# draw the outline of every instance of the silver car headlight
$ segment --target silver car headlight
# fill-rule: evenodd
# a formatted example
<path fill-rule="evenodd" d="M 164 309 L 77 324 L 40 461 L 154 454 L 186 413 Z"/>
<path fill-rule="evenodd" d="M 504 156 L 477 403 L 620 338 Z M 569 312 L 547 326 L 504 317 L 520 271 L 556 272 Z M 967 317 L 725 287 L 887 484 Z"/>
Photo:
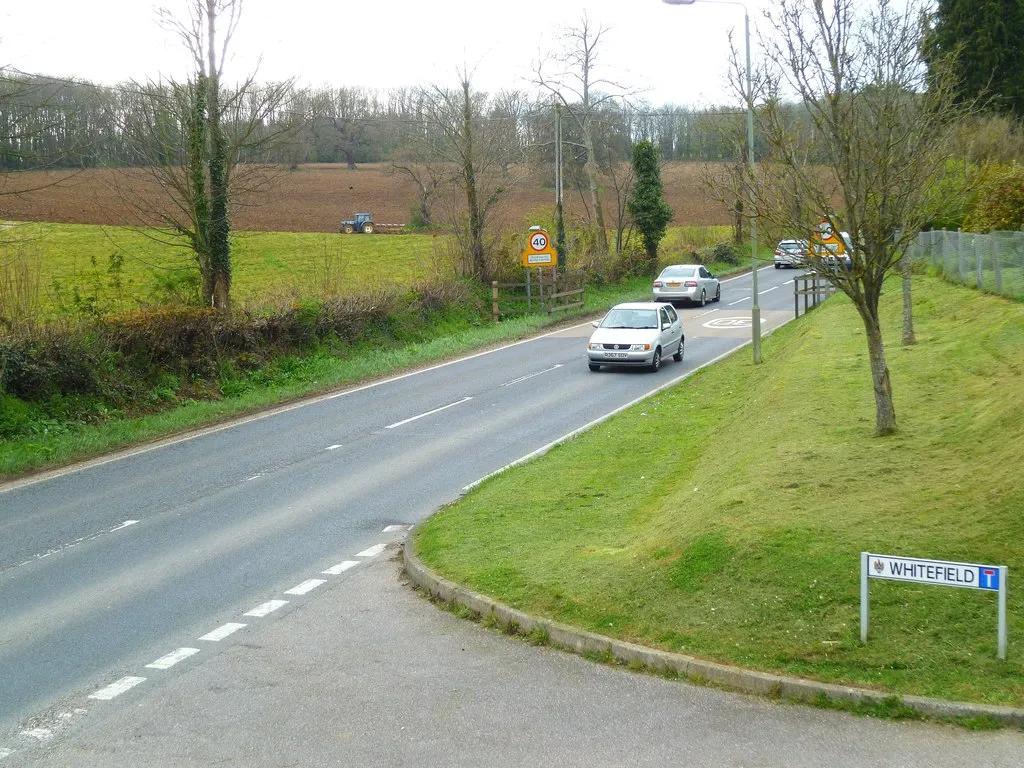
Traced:
<path fill-rule="evenodd" d="M 593 350 L 599 350 L 602 348 L 602 344 L 598 343 L 590 342 L 588 346 L 588 349 Z"/>

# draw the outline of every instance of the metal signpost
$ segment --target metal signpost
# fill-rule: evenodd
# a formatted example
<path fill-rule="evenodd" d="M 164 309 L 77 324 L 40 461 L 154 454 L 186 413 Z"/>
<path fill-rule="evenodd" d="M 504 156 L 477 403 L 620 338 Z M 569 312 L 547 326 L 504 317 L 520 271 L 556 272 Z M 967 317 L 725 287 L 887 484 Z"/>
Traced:
<path fill-rule="evenodd" d="M 860 620 L 861 642 L 866 644 L 868 635 L 869 579 L 874 578 L 993 591 L 998 592 L 998 656 L 1002 661 L 1006 659 L 1007 638 L 1006 602 L 1008 566 L 1000 566 L 920 559 L 861 552 L 861 583 Z"/>

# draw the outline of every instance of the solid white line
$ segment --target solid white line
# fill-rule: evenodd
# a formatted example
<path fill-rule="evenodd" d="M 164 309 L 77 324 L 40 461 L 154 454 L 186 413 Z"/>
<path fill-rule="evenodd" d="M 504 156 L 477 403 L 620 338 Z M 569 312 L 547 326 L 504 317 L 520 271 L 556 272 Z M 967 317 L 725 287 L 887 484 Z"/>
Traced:
<path fill-rule="evenodd" d="M 542 371 L 526 375 L 523 376 L 500 385 L 502 387 L 508 387 L 513 385 L 533 378 L 563 367 L 563 364 L 557 364 L 549 368 Z"/>
<path fill-rule="evenodd" d="M 137 520 L 127 520 L 122 523 L 112 528 L 111 528 L 109 532 L 115 532 L 136 524 L 140 521 Z"/>
<path fill-rule="evenodd" d="M 104 700 L 110 700 L 118 696 L 145 681 L 147 679 L 143 677 L 126 676 L 99 690 L 88 696 L 89 699 Z"/>
<path fill-rule="evenodd" d="M 389 525 L 382 530 L 383 533 L 387 533 L 403 531 L 409 530 L 411 527 L 410 525 L 400 524 L 393 525 Z"/>
<path fill-rule="evenodd" d="M 321 572 L 326 575 L 338 575 L 351 568 L 359 564 L 359 561 L 354 561 L 346 560 Z"/>
<path fill-rule="evenodd" d="M 418 415 L 392 424 L 385 427 L 387 429 L 392 429 L 406 424 L 431 415 L 466 402 L 473 399 L 470 395 L 460 400 Z"/>
<path fill-rule="evenodd" d="M 327 447 L 326 450 L 331 451 L 335 450 L 342 447 L 342 445 L 340 444 L 335 444 Z"/>
<path fill-rule="evenodd" d="M 732 306 L 741 302 L 751 300 L 752 296 L 748 296 L 736 301 L 730 303 L 726 306 Z"/>
<path fill-rule="evenodd" d="M 261 618 L 266 616 L 272 612 L 277 610 L 285 605 L 290 601 L 282 600 L 270 600 L 243 614 L 245 616 Z"/>
<path fill-rule="evenodd" d="M 247 626 L 245 623 L 226 623 L 220 627 L 198 638 L 201 641 L 219 642 L 237 631 Z"/>
<path fill-rule="evenodd" d="M 357 557 L 369 558 L 374 557 L 384 551 L 385 548 L 385 544 L 377 544 L 366 549 L 356 554 Z"/>
<path fill-rule="evenodd" d="M 284 594 L 295 595 L 304 595 L 323 584 L 326 583 L 326 580 L 314 579 L 309 579 L 284 592 Z"/>
<path fill-rule="evenodd" d="M 182 647 L 162 657 L 151 663 L 146 665 L 146 668 L 150 668 L 162 670 L 168 669 L 187 658 L 201 651 L 198 648 Z"/>

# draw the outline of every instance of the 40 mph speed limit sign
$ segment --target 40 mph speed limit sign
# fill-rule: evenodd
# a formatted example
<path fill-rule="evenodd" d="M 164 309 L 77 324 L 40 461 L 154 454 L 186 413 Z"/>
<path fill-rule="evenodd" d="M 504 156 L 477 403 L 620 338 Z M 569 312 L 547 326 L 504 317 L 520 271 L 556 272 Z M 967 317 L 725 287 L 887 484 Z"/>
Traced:
<path fill-rule="evenodd" d="M 552 245 L 548 232 L 539 228 L 532 228 L 529 234 L 527 246 L 522 253 L 522 267 L 545 267 L 557 265 L 557 253 Z"/>

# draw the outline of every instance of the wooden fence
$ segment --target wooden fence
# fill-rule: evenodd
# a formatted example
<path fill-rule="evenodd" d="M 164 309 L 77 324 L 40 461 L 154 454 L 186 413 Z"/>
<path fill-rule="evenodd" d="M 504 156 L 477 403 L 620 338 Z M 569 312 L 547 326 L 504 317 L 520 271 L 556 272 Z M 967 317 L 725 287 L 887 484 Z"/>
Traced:
<path fill-rule="evenodd" d="M 816 272 L 810 271 L 794 278 L 794 309 L 796 318 L 800 316 L 800 296 L 803 296 L 804 313 L 815 308 L 825 299 L 835 293 L 836 288 L 826 277 Z"/>
<path fill-rule="evenodd" d="M 582 273 L 568 273 L 560 272 L 555 268 L 524 268 L 525 276 L 523 282 L 492 282 L 492 316 L 495 323 L 503 317 L 546 311 L 549 316 L 561 311 L 584 306 L 584 278 Z"/>

